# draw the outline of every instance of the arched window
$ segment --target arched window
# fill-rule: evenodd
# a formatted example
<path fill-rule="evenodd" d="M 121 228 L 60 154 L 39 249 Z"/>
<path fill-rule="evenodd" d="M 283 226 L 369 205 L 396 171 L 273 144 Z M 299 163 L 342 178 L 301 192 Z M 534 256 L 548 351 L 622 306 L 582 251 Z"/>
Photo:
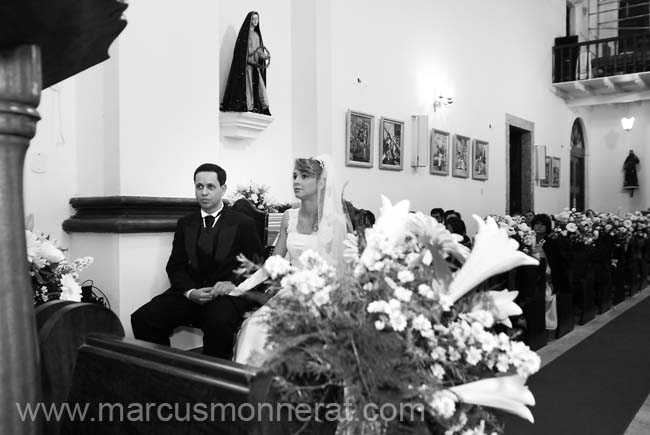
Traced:
<path fill-rule="evenodd" d="M 584 137 L 581 119 L 577 118 L 574 122 L 572 127 L 571 136 L 571 148 L 580 148 L 584 150 Z"/>

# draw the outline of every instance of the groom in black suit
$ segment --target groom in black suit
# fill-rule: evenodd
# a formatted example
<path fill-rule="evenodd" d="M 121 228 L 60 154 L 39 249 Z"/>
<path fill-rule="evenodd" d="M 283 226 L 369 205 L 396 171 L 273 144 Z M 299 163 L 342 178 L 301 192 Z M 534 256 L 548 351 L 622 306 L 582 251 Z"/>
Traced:
<path fill-rule="evenodd" d="M 223 203 L 222 198 L 226 190 L 226 172 L 218 165 L 206 163 L 198 167 L 194 173 L 195 195 L 201 209 L 179 219 L 173 241 L 172 251 L 166 267 L 171 286 L 166 292 L 157 296 L 132 314 L 131 321 L 135 338 L 169 346 L 169 338 L 176 327 L 191 324 L 203 329 L 204 354 L 229 359 L 232 355 L 235 334 L 239 327 L 245 313 L 258 307 L 256 303 L 246 298 L 227 295 L 242 278 L 233 272 L 240 265 L 236 257 L 241 253 L 253 261 L 262 260 L 264 251 L 253 220 L 247 216 L 232 210 Z"/>

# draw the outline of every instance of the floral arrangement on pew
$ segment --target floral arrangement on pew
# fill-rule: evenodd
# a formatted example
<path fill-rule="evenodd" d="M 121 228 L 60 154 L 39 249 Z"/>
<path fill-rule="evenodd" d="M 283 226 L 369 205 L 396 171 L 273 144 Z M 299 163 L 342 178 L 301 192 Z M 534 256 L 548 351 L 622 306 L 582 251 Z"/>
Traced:
<path fill-rule="evenodd" d="M 631 221 L 632 231 L 633 237 L 641 238 L 645 239 L 649 238 L 650 234 L 650 218 L 646 215 L 639 211 L 632 213 L 628 213 L 625 215 L 624 222 Z"/>
<path fill-rule="evenodd" d="M 269 188 L 265 185 L 260 185 L 252 182 L 247 186 L 238 185 L 236 190 L 234 194 L 233 202 L 238 199 L 243 198 L 250 200 L 259 210 L 267 210 L 267 203 L 268 199 L 267 196 Z"/>
<path fill-rule="evenodd" d="M 570 209 L 567 208 L 562 212 L 554 216 L 555 220 L 555 225 L 549 237 L 553 239 L 564 241 L 574 247 L 580 247 L 593 246 L 599 235 L 598 231 L 594 231 L 594 223 L 592 219 L 574 208 Z"/>
<path fill-rule="evenodd" d="M 603 213 L 592 218 L 594 231 L 598 234 L 599 240 L 617 247 L 625 247 L 632 236 L 633 228 L 632 222 L 612 213 Z"/>
<path fill-rule="evenodd" d="M 251 182 L 251 184 L 247 186 L 238 185 L 234 195 L 229 199 L 233 202 L 241 198 L 249 199 L 257 209 L 271 213 L 281 213 L 292 207 L 292 203 L 280 203 L 272 201 L 268 194 L 269 187 L 265 185 L 261 185 Z"/>
<path fill-rule="evenodd" d="M 269 301 L 271 315 L 267 319 L 270 344 L 264 367 L 275 376 L 283 399 L 293 403 L 321 403 L 332 388 L 341 387 L 346 412 L 339 416 L 339 433 L 370 434 L 400 433 L 497 434 L 504 430 L 490 408 L 504 410 L 534 421 L 528 405 L 534 405 L 534 397 L 525 385 L 526 378 L 540 369 L 540 358 L 524 344 L 494 330 L 497 322 L 510 326 L 509 316 L 521 314 L 521 309 L 513 302 L 517 291 L 476 291 L 477 286 L 489 277 L 523 265 L 537 265 L 538 261 L 518 250 L 518 243 L 489 216 L 485 222 L 475 215 L 479 229 L 472 252 L 458 242 L 460 237 L 450 233 L 432 218 L 421 213 L 409 213 L 409 201 L 403 201 L 393 205 L 382 195 L 383 206 L 376 224 L 365 231 L 366 244 L 362 246 L 353 235 L 346 242 L 347 273 L 339 273 L 315 252 L 305 251 L 301 258 L 302 268 L 296 268 L 278 256 L 270 257 L 263 266 L 275 290 L 282 288 L 290 291 Z M 399 413 L 391 423 L 366 412 L 373 404 L 375 411 L 390 406 Z M 415 413 L 402 412 L 405 402 Z M 452 264 L 463 265 L 457 270 Z M 249 272 L 255 268 L 248 263 Z"/>
<path fill-rule="evenodd" d="M 77 258 L 71 262 L 67 260 L 64 254 L 66 250 L 61 248 L 57 240 L 46 234 L 34 232 L 29 228 L 26 232 L 27 260 L 29 264 L 29 271 L 34 294 L 34 305 L 36 306 L 51 300 L 62 300 L 81 301 L 82 291 L 79 281 L 79 273 L 88 267 L 93 261 L 92 257 Z"/>
<path fill-rule="evenodd" d="M 492 215 L 492 217 L 498 225 L 506 230 L 509 236 L 515 239 L 519 243 L 519 247 L 524 253 L 531 254 L 536 244 L 536 235 L 532 228 L 527 224 L 524 216 L 517 216 L 513 217 L 509 215 Z"/>

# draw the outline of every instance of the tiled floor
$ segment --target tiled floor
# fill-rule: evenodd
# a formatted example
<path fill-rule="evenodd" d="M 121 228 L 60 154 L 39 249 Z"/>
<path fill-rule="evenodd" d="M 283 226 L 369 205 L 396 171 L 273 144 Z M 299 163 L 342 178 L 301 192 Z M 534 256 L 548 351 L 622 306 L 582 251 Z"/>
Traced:
<path fill-rule="evenodd" d="M 541 358 L 542 362 L 542 367 L 549 363 L 605 325 L 610 321 L 617 317 L 636 304 L 650 295 L 650 287 L 646 287 L 644 290 L 627 299 L 583 326 L 578 326 L 571 332 L 559 339 L 550 342 L 544 347 L 537 351 Z M 623 435 L 646 435 L 650 434 L 650 393 L 644 403 Z"/>

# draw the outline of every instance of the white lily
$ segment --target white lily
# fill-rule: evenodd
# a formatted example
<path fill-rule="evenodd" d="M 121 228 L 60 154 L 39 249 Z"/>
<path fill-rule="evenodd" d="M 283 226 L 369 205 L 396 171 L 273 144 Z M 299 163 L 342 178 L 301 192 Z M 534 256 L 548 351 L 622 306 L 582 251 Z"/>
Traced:
<path fill-rule="evenodd" d="M 56 264 L 66 259 L 62 251 L 50 240 L 43 240 L 40 246 L 39 252 L 39 256 L 41 257 L 51 264 Z"/>
<path fill-rule="evenodd" d="M 61 276 L 61 291 L 60 300 L 66 300 L 80 302 L 82 295 L 82 289 L 78 283 L 71 274 L 65 274 Z"/>
<path fill-rule="evenodd" d="M 343 257 L 345 262 L 355 264 L 359 259 L 358 237 L 354 234 L 348 233 L 345 238 L 342 242 L 343 246 Z"/>
<path fill-rule="evenodd" d="M 512 329 L 512 324 L 509 318 L 511 316 L 521 315 L 523 312 L 521 308 L 514 301 L 518 295 L 518 291 L 509 291 L 505 289 L 501 291 L 488 291 L 494 302 L 496 312 L 492 312 L 496 321 L 502 323 Z"/>
<path fill-rule="evenodd" d="M 450 233 L 443 224 L 437 222 L 435 219 L 420 212 L 407 214 L 407 230 L 417 235 L 423 239 L 437 247 L 439 251 L 443 252 L 445 255 L 450 254 L 463 263 L 469 255 L 469 249 L 460 243 L 464 239 L 459 235 Z"/>
<path fill-rule="evenodd" d="M 525 384 L 526 378 L 518 375 L 507 376 L 485 379 L 449 388 L 448 390 L 454 393 L 460 401 L 464 403 L 495 408 L 503 410 L 521 417 L 533 423 L 534 419 L 532 413 L 525 405 L 531 406 L 535 405 L 535 400 L 533 395 Z"/>
<path fill-rule="evenodd" d="M 538 265 L 539 261 L 518 250 L 518 243 L 509 237 L 506 231 L 498 226 L 492 217 L 487 217 L 485 222 L 479 216 L 473 215 L 478 224 L 479 230 L 475 238 L 475 244 L 466 262 L 456 275 L 449 287 L 449 294 L 454 303 L 476 286 L 491 276 L 525 265 Z"/>
<path fill-rule="evenodd" d="M 407 200 L 403 200 L 393 205 L 387 197 L 381 194 L 382 205 L 380 208 L 380 215 L 372 229 L 374 231 L 378 231 L 386 235 L 394 243 L 397 238 L 401 238 L 405 236 L 406 230 L 407 218 L 409 214 L 410 202 Z"/>

